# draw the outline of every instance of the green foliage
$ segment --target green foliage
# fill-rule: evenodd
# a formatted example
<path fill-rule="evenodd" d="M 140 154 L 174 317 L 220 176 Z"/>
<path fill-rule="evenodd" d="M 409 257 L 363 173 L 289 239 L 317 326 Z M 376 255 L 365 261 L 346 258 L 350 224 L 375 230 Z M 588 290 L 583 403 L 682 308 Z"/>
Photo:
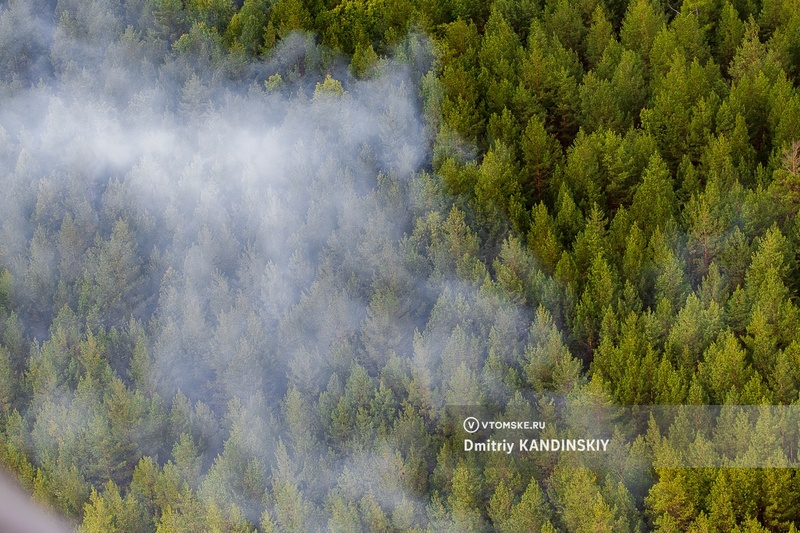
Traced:
<path fill-rule="evenodd" d="M 630 210 L 632 221 L 638 224 L 647 238 L 658 230 L 668 231 L 673 223 L 673 207 L 675 202 L 672 184 L 672 178 L 664 162 L 658 155 L 653 155 L 646 169 L 645 169 L 641 184 L 637 187 Z"/>
<path fill-rule="evenodd" d="M 156 36 L 166 40 L 171 43 L 179 38 L 186 28 L 186 17 L 181 0 L 147 0 L 155 22 L 153 30 Z"/>
<path fill-rule="evenodd" d="M 280 39 L 285 39 L 291 32 L 301 30 L 299 31 L 310 29 L 311 25 L 311 15 L 301 0 L 281 0 L 274 3 L 271 7 L 268 20 L 266 25 L 263 29 L 263 50 L 267 51 L 273 48 Z"/>
<path fill-rule="evenodd" d="M 339 97 L 346 94 L 340 81 L 333 78 L 328 74 L 322 82 L 317 82 L 313 97 L 321 99 Z"/>
<path fill-rule="evenodd" d="M 267 24 L 270 4 L 265 0 L 245 0 L 241 8 L 233 14 L 225 31 L 225 41 L 228 46 L 233 47 L 238 45 L 242 47 L 247 54 L 255 54 L 260 51 L 264 43 L 264 26 Z"/>
<path fill-rule="evenodd" d="M 628 8 L 620 30 L 620 42 L 626 47 L 639 54 L 643 59 L 648 57 L 657 33 L 666 22 L 666 18 L 659 8 L 648 0 L 635 0 L 628 4 Z"/>
<path fill-rule="evenodd" d="M 589 396 L 624 405 L 797 403 L 800 383 L 797 247 L 800 243 L 800 18 L 797 0 L 576 1 L 380 0 L 132 0 L 117 5 L 62 1 L 43 18 L 18 1 L 0 10 L 1 91 L 10 103 L 26 85 L 90 91 L 109 107 L 122 100 L 129 115 L 157 100 L 166 123 L 186 120 L 185 136 L 217 107 L 247 115 L 250 105 L 285 114 L 286 94 L 308 104 L 309 134 L 285 152 L 325 143 L 328 135 L 358 140 L 354 161 L 308 161 L 277 190 L 308 187 L 302 209 L 258 210 L 257 198 L 230 198 L 239 178 L 223 161 L 206 168 L 202 152 L 185 168 L 161 168 L 144 157 L 128 170 L 110 154 L 106 166 L 54 168 L 28 142 L 29 130 L 0 130 L 0 157 L 6 183 L 0 209 L 0 461 L 38 501 L 80 522 L 80 531 L 646 531 L 795 531 L 800 521 L 796 469 L 671 469 L 660 466 L 683 453 L 710 454 L 685 418 L 665 437 L 652 430 L 630 443 L 612 466 L 572 464 L 566 457 L 464 455 L 441 405 L 508 403 L 509 412 Z M 387 108 L 377 137 L 360 138 L 363 96 L 388 102 L 401 85 L 420 98 L 406 109 Z M 88 73 L 92 64 L 152 74 L 156 89 L 137 92 L 110 78 L 98 84 Z M 431 158 L 407 146 L 389 162 L 383 147 L 408 142 L 398 134 L 398 123 L 420 119 Z M 52 42 L 21 44 L 4 37 L 29 20 L 58 20 Z M 236 157 L 255 134 L 223 129 L 214 138 Z M 272 218 L 286 218 L 286 233 L 262 239 L 256 227 Z M 47 105 L 53 129 L 71 108 L 60 95 Z M 725 446 L 743 446 L 730 427 L 718 436 Z M 383 82 L 399 61 L 407 74 Z M 41 73 L 25 71 L 41 55 Z M 361 174 L 370 178 L 361 190 L 353 185 Z M 345 200 L 330 208 L 326 196 Z"/>

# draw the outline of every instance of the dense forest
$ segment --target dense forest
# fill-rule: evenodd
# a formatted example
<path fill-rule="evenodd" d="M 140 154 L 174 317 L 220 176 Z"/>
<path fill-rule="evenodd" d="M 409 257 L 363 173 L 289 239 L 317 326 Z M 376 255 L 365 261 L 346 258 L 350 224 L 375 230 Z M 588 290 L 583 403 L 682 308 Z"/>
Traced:
<path fill-rule="evenodd" d="M 789 458 L 772 458 L 761 467 L 677 468 L 681 456 L 759 457 L 759 428 L 742 423 L 713 435 L 686 420 L 614 437 L 614 455 L 586 461 L 567 454 L 469 454 L 445 406 L 494 406 L 515 420 L 562 405 L 800 405 L 800 217 L 800 1 L 782 0 L 243 0 L 9 0 L 0 8 L 0 462 L 37 501 L 69 519 L 82 532 L 458 531 L 543 532 L 789 532 L 800 526 L 800 479 Z M 797 450 L 798 420 L 785 436 Z"/>

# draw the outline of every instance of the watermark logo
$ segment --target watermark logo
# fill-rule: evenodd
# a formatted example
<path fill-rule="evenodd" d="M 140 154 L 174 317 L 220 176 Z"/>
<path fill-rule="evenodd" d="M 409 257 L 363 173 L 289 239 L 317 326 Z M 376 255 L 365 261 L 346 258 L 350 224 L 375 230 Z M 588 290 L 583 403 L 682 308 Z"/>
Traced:
<path fill-rule="evenodd" d="M 468 434 L 473 434 L 480 430 L 543 430 L 545 427 L 545 422 L 541 421 L 494 421 L 492 420 L 480 422 L 475 416 L 471 416 L 464 419 L 463 424 L 463 428 Z"/>
<path fill-rule="evenodd" d="M 478 419 L 474 417 L 469 417 L 464 420 L 463 425 L 464 430 L 468 433 L 472 434 L 478 431 L 480 427 L 480 423 Z"/>

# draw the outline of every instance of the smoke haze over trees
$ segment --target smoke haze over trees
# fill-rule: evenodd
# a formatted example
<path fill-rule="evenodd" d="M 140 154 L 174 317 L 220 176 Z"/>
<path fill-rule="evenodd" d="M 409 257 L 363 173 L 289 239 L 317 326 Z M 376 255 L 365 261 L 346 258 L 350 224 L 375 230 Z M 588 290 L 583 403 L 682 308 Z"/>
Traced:
<path fill-rule="evenodd" d="M 675 469 L 658 467 L 689 448 L 703 454 L 701 428 L 674 427 L 672 432 L 614 441 L 624 452 L 605 462 L 579 464 L 558 455 L 502 457 L 462 453 L 443 406 L 508 404 L 508 417 L 559 404 L 797 404 L 800 392 L 797 249 L 800 242 L 800 96 L 798 89 L 800 10 L 791 2 L 520 1 L 272 0 L 14 0 L 0 5 L 0 460 L 35 499 L 90 532 L 123 531 L 792 531 L 800 521 L 800 496 L 795 469 Z M 757 453 L 759 434 L 744 438 L 733 427 L 717 441 L 743 455 Z"/>

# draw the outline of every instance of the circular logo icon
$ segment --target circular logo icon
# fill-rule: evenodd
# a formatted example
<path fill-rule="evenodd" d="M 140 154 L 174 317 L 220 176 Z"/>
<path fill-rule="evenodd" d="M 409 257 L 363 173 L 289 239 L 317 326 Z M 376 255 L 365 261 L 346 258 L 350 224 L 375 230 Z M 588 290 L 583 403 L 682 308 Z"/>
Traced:
<path fill-rule="evenodd" d="M 473 417 L 467 417 L 463 423 L 463 427 L 466 432 L 471 434 L 476 432 L 480 428 L 480 424 L 477 418 Z"/>

